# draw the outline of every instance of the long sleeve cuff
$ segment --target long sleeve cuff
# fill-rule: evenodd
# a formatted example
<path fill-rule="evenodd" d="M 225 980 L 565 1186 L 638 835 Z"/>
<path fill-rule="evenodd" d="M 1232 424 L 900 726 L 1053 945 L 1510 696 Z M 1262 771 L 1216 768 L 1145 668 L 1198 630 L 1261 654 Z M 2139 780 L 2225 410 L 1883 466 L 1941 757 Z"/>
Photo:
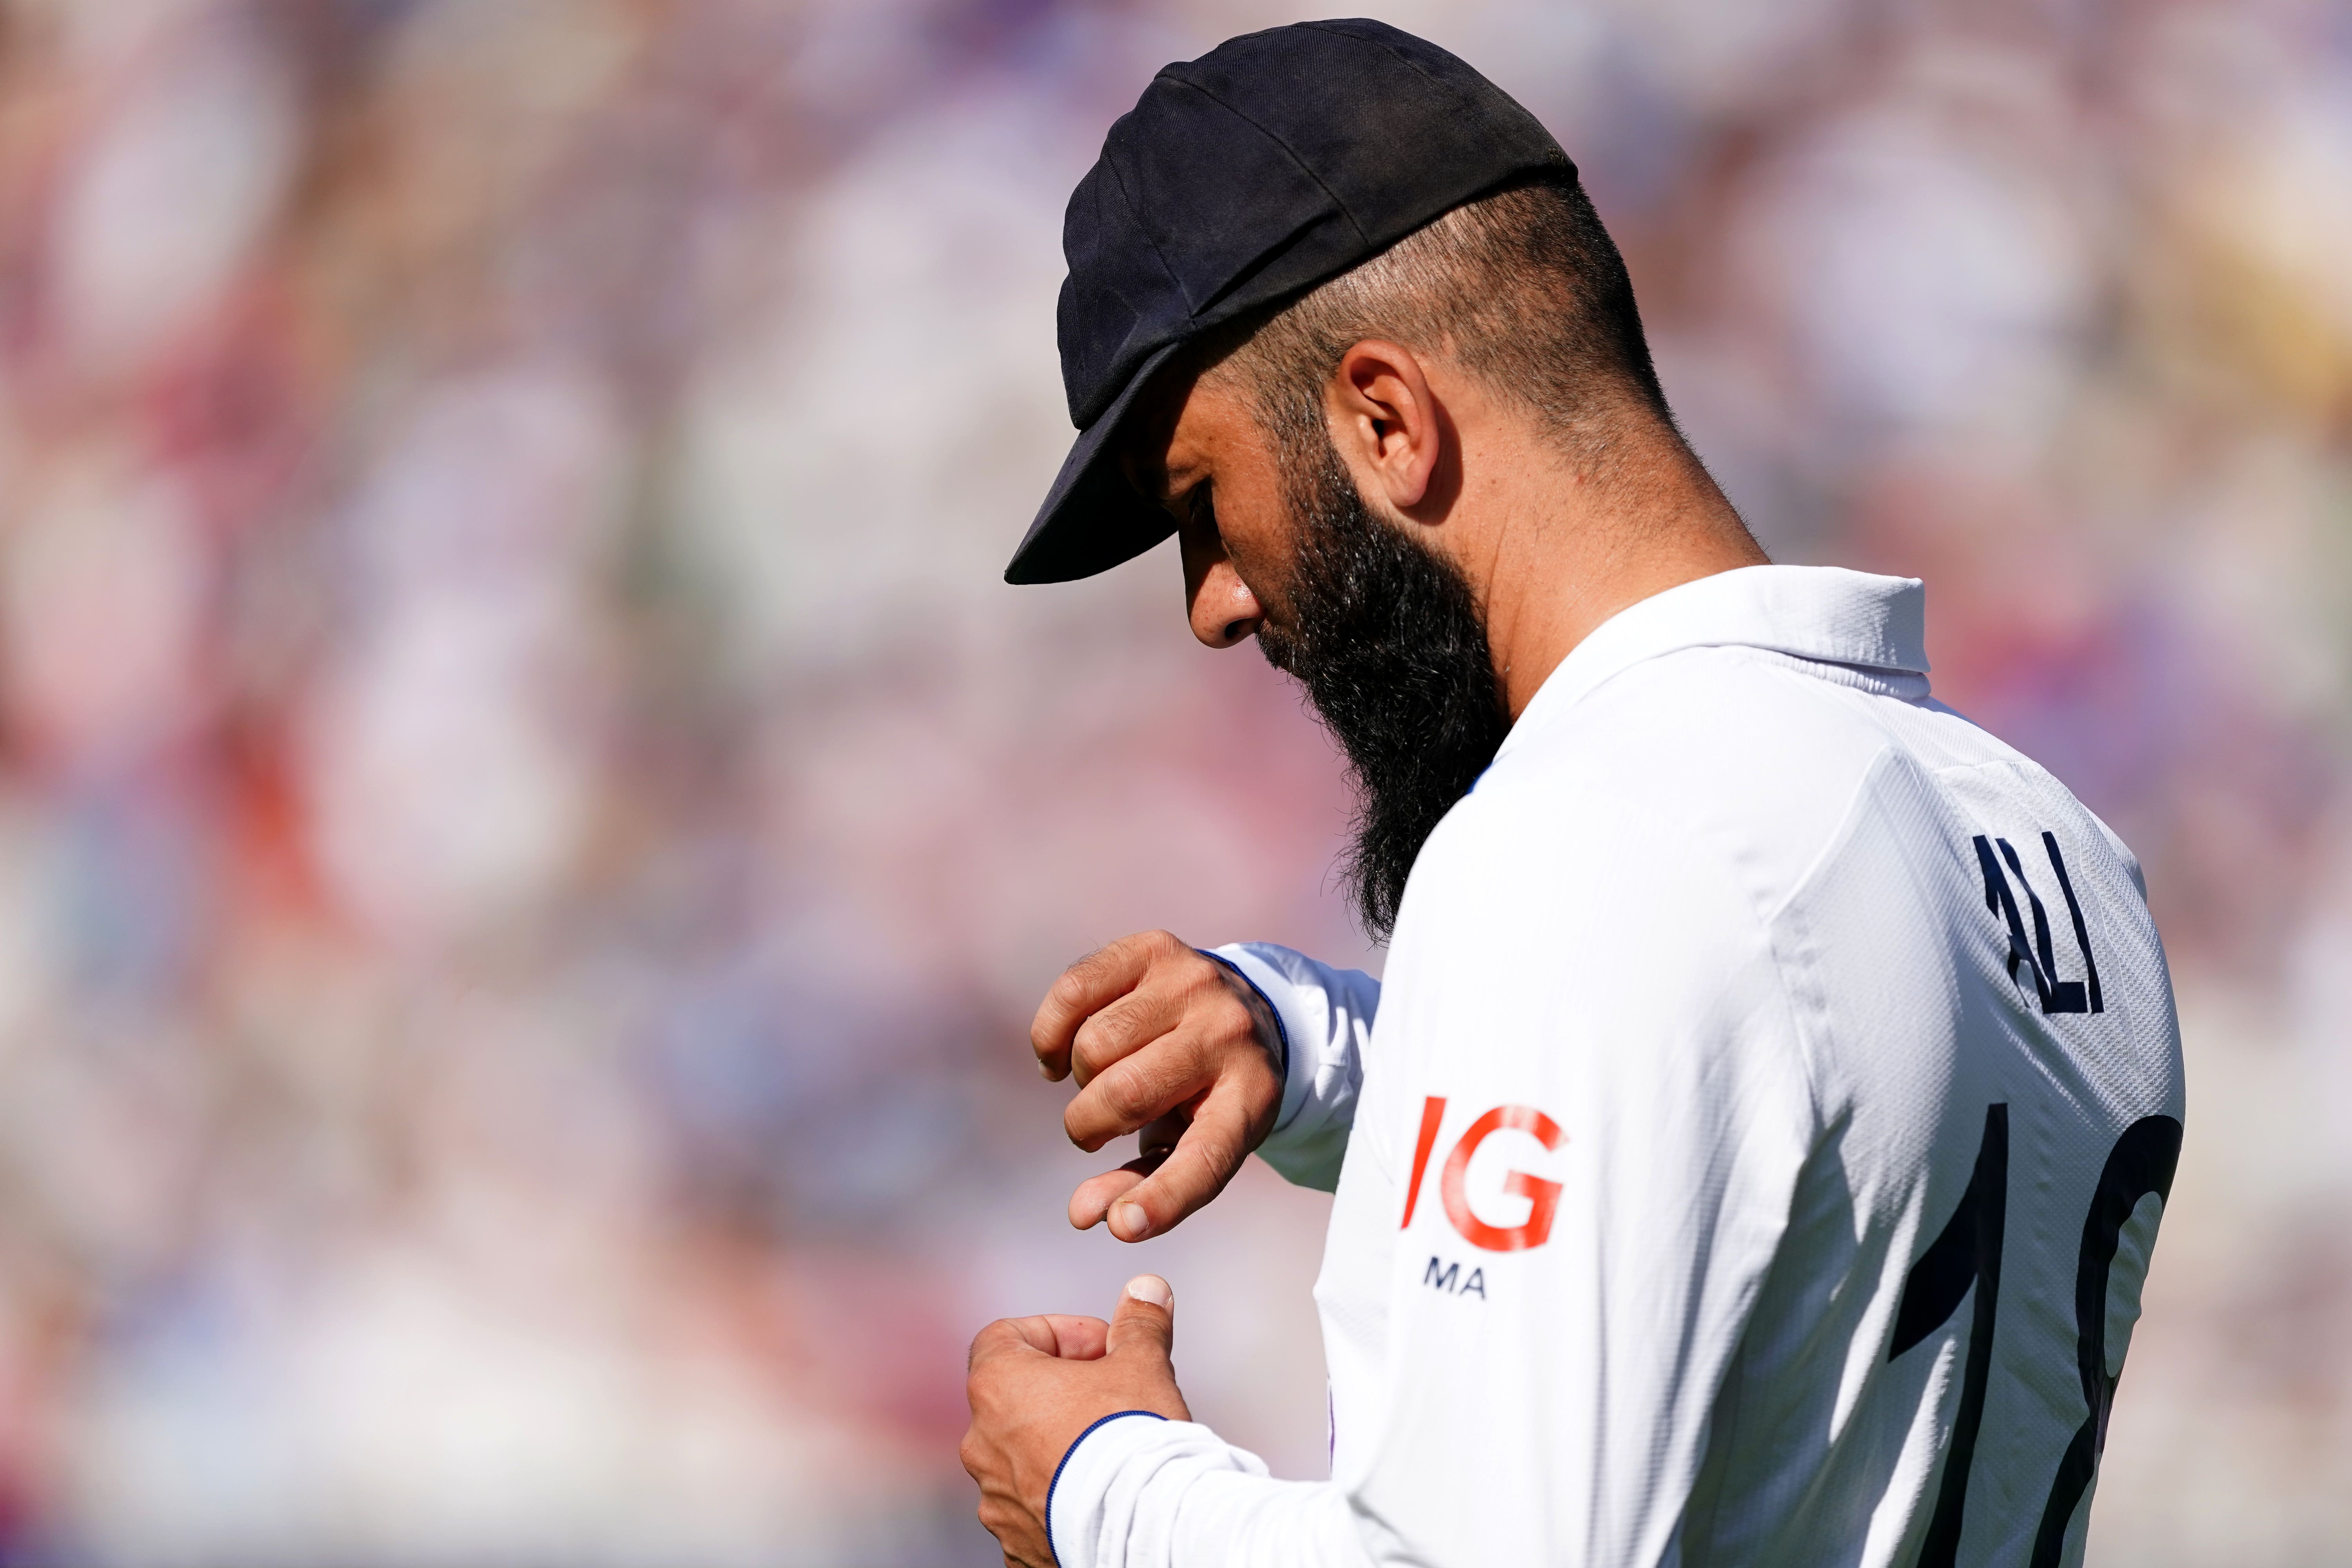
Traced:
<path fill-rule="evenodd" d="M 1151 1562 L 1166 1553 L 1135 1536 L 1162 1533 L 1172 1521 L 1171 1495 L 1207 1472 L 1222 1472 L 1265 1478 L 1267 1468 L 1255 1456 L 1223 1443 L 1205 1425 L 1173 1421 L 1139 1410 L 1104 1417 L 1087 1429 L 1066 1454 L 1049 1489 L 1045 1520 L 1049 1543 L 1061 1568 L 1124 1568 L 1130 1561 Z"/>
<path fill-rule="evenodd" d="M 1293 1184 L 1328 1191 L 1335 1189 L 1360 1084 L 1362 1047 L 1377 1012 L 1381 983 L 1358 971 L 1333 969 L 1286 948 L 1268 943 L 1233 943 L 1214 950 L 1264 994 L 1280 1020 L 1287 1048 L 1286 1085 L 1275 1128 L 1257 1153 Z"/>

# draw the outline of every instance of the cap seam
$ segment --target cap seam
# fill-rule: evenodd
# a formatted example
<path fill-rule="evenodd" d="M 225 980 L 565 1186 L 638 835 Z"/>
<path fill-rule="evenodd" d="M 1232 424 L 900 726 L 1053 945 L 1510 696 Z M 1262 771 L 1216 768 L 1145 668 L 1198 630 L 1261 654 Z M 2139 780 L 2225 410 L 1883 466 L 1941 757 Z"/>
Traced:
<path fill-rule="evenodd" d="M 1298 24 L 1301 27 L 1367 44 L 1387 52 L 1434 85 L 1443 86 L 1458 94 L 1459 89 L 1450 83 L 1444 83 L 1430 74 L 1421 64 L 1385 40 L 1364 37 L 1360 35 L 1334 25 L 1334 19 L 1308 20 Z"/>
<path fill-rule="evenodd" d="M 1424 81 L 1466 105 L 1474 102 L 1474 96 L 1460 84 L 1433 75 L 1418 60 L 1384 39 L 1366 37 L 1336 24 L 1339 19 L 1325 19 L 1299 23 L 1300 27 L 1368 45 L 1382 50 L 1423 78 Z M 1533 114 L 1506 94 L 1505 98 L 1532 120 Z M 1538 129 L 1544 129 L 1538 121 Z"/>
<path fill-rule="evenodd" d="M 1113 179 L 1121 203 L 1127 206 L 1135 231 L 1151 250 L 1165 277 L 1181 293 L 1184 289 L 1183 280 L 1170 263 L 1143 220 L 1141 213 L 1127 189 L 1123 174 L 1115 160 L 1107 155 L 1100 161 Z M 1118 391 L 1122 390 L 1127 383 L 1123 382 L 1112 391 L 1104 406 L 1117 401 Z M 1147 351 L 1144 358 L 1149 358 L 1150 351 Z"/>
<path fill-rule="evenodd" d="M 1350 207 L 1322 178 L 1284 137 L 1202 85 L 1180 77 L 1169 76 L 1166 79 L 1198 92 L 1226 111 L 1258 132 L 1291 159 L 1295 166 L 1313 183 L 1348 220 L 1362 243 L 1369 246 L 1373 243 Z"/>

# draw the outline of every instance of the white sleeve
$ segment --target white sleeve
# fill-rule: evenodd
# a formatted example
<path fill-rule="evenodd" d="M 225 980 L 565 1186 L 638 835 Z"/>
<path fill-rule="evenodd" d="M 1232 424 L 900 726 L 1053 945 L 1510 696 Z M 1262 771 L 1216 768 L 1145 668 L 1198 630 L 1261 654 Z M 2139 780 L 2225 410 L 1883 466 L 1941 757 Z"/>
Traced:
<path fill-rule="evenodd" d="M 1292 1184 L 1328 1192 L 1336 1188 L 1360 1087 L 1362 1046 L 1370 1030 L 1380 1000 L 1381 983 L 1360 971 L 1334 969 L 1286 948 L 1268 943 L 1234 943 L 1213 950 L 1259 991 L 1274 1012 L 1285 1039 L 1286 1083 L 1277 1121 L 1257 1153 Z"/>
<path fill-rule="evenodd" d="M 1060 1568 L 1158 1568 L 1197 1563 L 1226 1568 L 1373 1568 L 1344 1493 L 1335 1484 L 1274 1480 L 1257 1457 L 1222 1442 L 1208 1427 L 1134 1411 L 1098 1421 L 1068 1450 L 1048 1492 L 1046 1520 L 1049 1541 Z"/>

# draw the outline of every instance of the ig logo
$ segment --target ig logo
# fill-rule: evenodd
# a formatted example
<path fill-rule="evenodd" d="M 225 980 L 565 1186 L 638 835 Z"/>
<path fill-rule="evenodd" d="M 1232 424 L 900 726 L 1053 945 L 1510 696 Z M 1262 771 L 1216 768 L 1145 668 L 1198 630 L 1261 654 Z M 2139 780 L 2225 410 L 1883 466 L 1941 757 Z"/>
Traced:
<path fill-rule="evenodd" d="M 1489 1135 L 1507 1129 L 1530 1134 L 1547 1151 L 1556 1150 L 1566 1137 L 1558 1125 L 1543 1112 L 1524 1105 L 1504 1105 L 1488 1110 L 1469 1125 L 1447 1158 L 1440 1180 L 1440 1194 L 1447 1217 L 1458 1233 L 1473 1246 L 1490 1251 L 1509 1252 L 1539 1247 L 1548 1239 L 1560 1190 L 1559 1183 L 1513 1170 L 1504 1177 L 1503 1191 L 1529 1199 L 1529 1211 L 1523 1224 L 1507 1227 L 1487 1225 L 1471 1210 L 1465 1190 L 1465 1173 L 1475 1152 Z M 1444 1097 L 1427 1097 L 1424 1105 L 1402 1227 L 1409 1227 L 1447 1102 Z"/>

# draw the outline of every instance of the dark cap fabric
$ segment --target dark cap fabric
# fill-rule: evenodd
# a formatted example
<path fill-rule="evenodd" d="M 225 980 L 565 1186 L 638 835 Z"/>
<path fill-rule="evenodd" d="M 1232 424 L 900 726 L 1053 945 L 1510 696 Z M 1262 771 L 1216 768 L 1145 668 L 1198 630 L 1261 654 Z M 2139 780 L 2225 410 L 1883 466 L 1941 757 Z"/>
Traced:
<path fill-rule="evenodd" d="M 1244 313 L 1295 295 L 1372 257 L 1454 207 L 1519 178 L 1574 178 L 1574 165 L 1533 115 L 1451 53 L 1376 20 L 1300 23 L 1231 39 L 1197 60 L 1167 66 L 1110 131 L 1101 155 L 1070 198 L 1063 237 L 1069 270 L 1058 301 L 1058 340 L 1070 416 L 1081 433 L 1004 576 L 1013 584 L 1067 581 L 1098 573 L 1150 549 L 1174 531 L 1171 518 L 1128 485 L 1116 459 L 1116 432 L 1151 376 L 1194 336 Z"/>

